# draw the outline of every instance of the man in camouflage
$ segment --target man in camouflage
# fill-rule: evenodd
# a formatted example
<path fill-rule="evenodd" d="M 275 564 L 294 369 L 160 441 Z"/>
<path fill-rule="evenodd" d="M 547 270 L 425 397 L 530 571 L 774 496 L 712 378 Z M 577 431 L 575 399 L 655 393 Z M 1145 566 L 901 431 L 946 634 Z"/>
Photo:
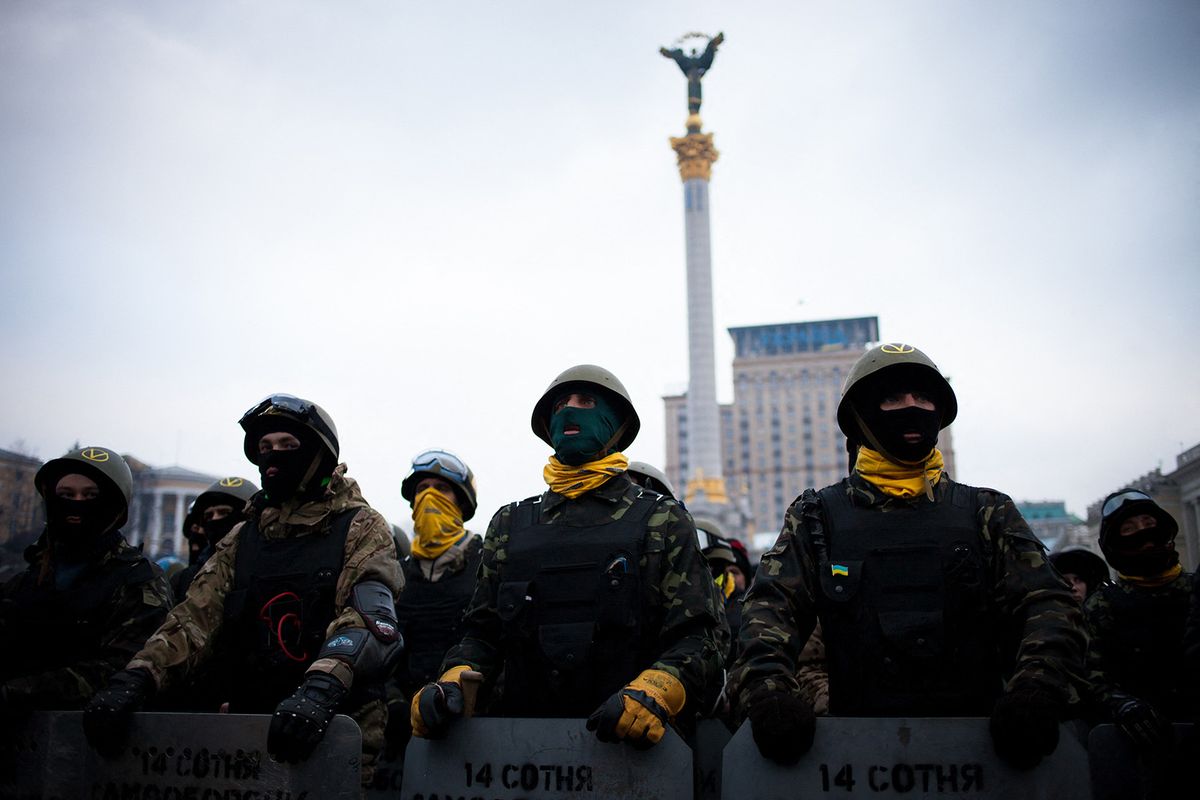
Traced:
<path fill-rule="evenodd" d="M 263 488 L 251 501 L 250 518 L 225 537 L 197 575 L 188 594 L 146 644 L 88 705 L 83 720 L 90 743 L 104 754 L 119 750 L 127 736 L 130 716 L 160 689 L 169 688 L 212 660 L 224 663 L 229 711 L 236 713 L 274 713 L 266 749 L 276 758 L 291 762 L 309 757 L 335 713 L 348 713 L 358 722 L 363 734 L 363 784 L 370 784 L 386 721 L 382 684 L 399 651 L 392 597 L 403 584 L 389 527 L 381 515 L 369 507 L 343 465 L 337 465 L 339 445 L 333 421 L 317 404 L 282 393 L 266 398 L 242 417 L 247 458 L 259 467 Z"/>
<path fill-rule="evenodd" d="M 246 508 L 249 501 L 258 492 L 258 486 L 245 479 L 234 475 L 217 480 L 195 499 L 185 518 L 184 529 L 188 544 L 189 564 L 171 578 L 171 585 L 176 602 L 182 601 L 198 571 L 213 553 L 217 544 L 238 524 L 246 520 Z"/>
<path fill-rule="evenodd" d="M 571 368 L 557 377 L 533 408 L 532 428 L 555 452 L 543 474 L 551 489 L 542 495 L 503 507 L 489 523 L 476 590 L 464 617 L 465 637 L 445 658 L 441 680 L 422 689 L 412 703 L 412 723 L 416 736 L 440 736 L 463 707 L 463 672 L 478 671 L 488 687 L 503 670 L 504 689 L 489 710 L 500 715 L 530 717 L 589 717 L 587 725 L 603 741 L 625 740 L 642 747 L 658 742 L 672 721 L 683 722 L 707 701 L 708 688 L 719 685 L 723 660 L 718 634 L 724 624 L 720 601 L 699 548 L 691 519 L 674 500 L 633 484 L 625 472 L 628 462 L 621 451 L 633 441 L 641 424 L 625 389 L 609 371 L 588 365 Z"/>
<path fill-rule="evenodd" d="M 34 710 L 80 709 L 107 677 L 133 655 L 164 619 L 171 602 L 164 573 L 124 539 L 119 529 L 126 522 L 133 477 L 122 456 L 107 448 L 93 446 L 76 449 L 41 466 L 34 482 L 46 505 L 46 528 L 38 540 L 24 551 L 29 567 L 0 586 L 0 641 L 5 642 L 5 657 L 0 660 L 0 722 Z"/>
<path fill-rule="evenodd" d="M 746 601 L 740 638 L 742 653 L 731 674 L 729 687 L 738 719 L 749 718 L 756 743 L 765 757 L 792 764 L 811 746 L 814 724 L 812 705 L 798 698 L 797 662 L 819 618 L 828 657 L 830 713 L 843 716 L 991 716 L 992 739 L 998 754 L 1016 768 L 1030 768 L 1057 747 L 1059 723 L 1077 700 L 1084 646 L 1079 609 L 1011 500 L 999 492 L 957 484 L 944 474 L 936 436 L 955 419 L 957 405 L 953 390 L 930 359 L 909 345 L 886 344 L 869 350 L 849 372 L 837 416 L 855 464 L 851 476 L 823 490 L 807 490 L 789 507 L 777 543 L 764 555 Z"/>

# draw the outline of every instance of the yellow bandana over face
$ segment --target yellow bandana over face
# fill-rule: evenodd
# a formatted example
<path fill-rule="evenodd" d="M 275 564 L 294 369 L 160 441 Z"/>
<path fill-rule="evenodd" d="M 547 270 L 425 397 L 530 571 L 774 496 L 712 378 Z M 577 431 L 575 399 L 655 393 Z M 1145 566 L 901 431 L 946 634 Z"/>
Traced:
<path fill-rule="evenodd" d="M 414 537 L 412 556 L 424 559 L 434 559 L 441 555 L 462 537 L 464 530 L 461 512 L 453 500 L 430 486 L 416 494 L 413 505 Z"/>
<path fill-rule="evenodd" d="M 626 471 L 630 460 L 622 453 L 616 452 L 597 460 L 574 466 L 564 464 L 552 455 L 543 471 L 544 480 L 554 492 L 573 499 L 598 487 L 614 476 Z"/>
<path fill-rule="evenodd" d="M 944 465 L 943 457 L 939 450 L 935 448 L 922 464 L 911 465 L 897 464 L 890 461 L 877 451 L 864 446 L 859 448 L 854 470 L 865 479 L 877 487 L 886 495 L 902 498 L 914 497 L 923 493 L 933 500 L 932 489 L 940 479 Z"/>

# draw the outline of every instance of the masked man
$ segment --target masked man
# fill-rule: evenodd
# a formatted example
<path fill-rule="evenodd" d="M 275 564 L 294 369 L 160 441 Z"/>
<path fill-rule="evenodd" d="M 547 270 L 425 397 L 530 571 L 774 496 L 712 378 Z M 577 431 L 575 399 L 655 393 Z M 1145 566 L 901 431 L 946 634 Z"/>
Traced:
<path fill-rule="evenodd" d="M 500 716 L 531 717 L 589 717 L 587 725 L 603 741 L 626 740 L 643 747 L 659 742 L 672 720 L 683 721 L 706 702 L 705 694 L 721 681 L 722 655 L 717 633 L 724 624 L 720 601 L 699 548 L 691 518 L 671 499 L 633 484 L 625 472 L 628 462 L 622 451 L 634 440 L 641 423 L 623 385 L 608 370 L 584 364 L 559 375 L 533 407 L 532 428 L 555 452 L 542 474 L 550 488 L 545 494 L 503 507 L 489 523 L 476 589 L 464 619 L 465 636 L 444 660 L 441 680 L 420 690 L 411 707 L 413 731 L 420 736 L 439 736 L 462 710 L 462 674 L 469 669 L 483 674 L 485 692 L 504 669 L 504 687 L 491 710 Z"/>
<path fill-rule="evenodd" d="M 460 458 L 443 450 L 428 450 L 413 458 L 411 470 L 401 485 L 401 494 L 412 506 L 414 537 L 410 556 L 401 562 L 406 584 L 396 600 L 397 615 L 406 650 L 394 678 L 395 702 L 389 709 L 389 746 L 402 747 L 411 733 L 407 705 L 422 686 L 438 678 L 445 653 L 462 638 L 462 614 L 472 595 L 483 546 L 481 537 L 466 530 L 464 524 L 476 514 L 477 498 L 474 474 Z"/>
<path fill-rule="evenodd" d="M 4 642 L 4 658 L 0 660 L 0 721 L 33 710 L 67 710 L 81 708 L 89 697 L 140 648 L 165 617 L 170 604 L 169 590 L 163 572 L 124 539 L 119 528 L 126 522 L 133 481 L 127 462 L 113 450 L 96 446 L 77 449 L 44 464 L 35 476 L 36 489 L 45 501 L 47 523 L 41 537 L 24 552 L 30 566 L 0 587 L 0 641 Z"/>
<path fill-rule="evenodd" d="M 401 650 L 392 600 L 402 581 L 389 526 L 368 504 L 338 461 L 339 442 L 332 418 L 315 403 L 281 393 L 264 399 L 241 417 L 246 457 L 259 468 L 263 488 L 250 503 L 249 519 L 225 537 L 197 575 L 187 595 L 125 669 L 116 674 L 85 710 L 84 723 L 89 742 L 104 754 L 118 750 L 127 737 L 130 715 L 160 689 L 169 688 L 215 657 L 226 661 L 233 676 L 226 690 L 231 713 L 274 713 L 266 749 L 281 761 L 307 759 L 336 713 L 347 713 L 357 720 L 363 735 L 363 783 L 369 784 L 386 722 L 382 685 Z"/>
<path fill-rule="evenodd" d="M 172 578 L 172 588 L 177 602 L 182 601 L 197 572 L 214 552 L 216 545 L 238 524 L 247 519 L 246 508 L 249 501 L 258 491 L 258 487 L 241 477 L 231 476 L 216 481 L 195 499 L 185 519 L 185 528 L 188 544 L 189 564 Z"/>
<path fill-rule="evenodd" d="M 1100 718 L 1114 723 L 1144 753 L 1171 744 L 1170 720 L 1191 721 L 1200 689 L 1185 678 L 1184 635 L 1194 575 L 1183 571 L 1174 542 L 1178 532 L 1178 523 L 1147 494 L 1131 488 L 1110 495 L 1103 503 L 1100 530 L 1100 546 L 1109 564 L 1118 572 L 1117 582 L 1102 586 L 1085 602 L 1084 611 L 1089 632 L 1088 667 Z"/>
<path fill-rule="evenodd" d="M 1006 495 L 953 482 L 944 472 L 936 437 L 957 415 L 953 389 L 928 357 L 909 345 L 887 344 L 870 349 L 849 372 L 836 417 L 855 459 L 852 475 L 831 487 L 806 491 L 789 507 L 778 542 L 764 555 L 744 605 L 740 656 L 729 678 L 738 716 L 749 719 L 760 752 L 779 763 L 794 763 L 810 747 L 814 731 L 813 708 L 799 697 L 795 668 L 802 648 L 819 618 L 828 660 L 830 713 L 836 716 L 990 716 L 993 743 L 999 755 L 1016 768 L 1030 768 L 1057 747 L 1059 724 L 1078 697 L 1084 647 L 1079 607 L 1044 556 L 1043 548 Z"/>

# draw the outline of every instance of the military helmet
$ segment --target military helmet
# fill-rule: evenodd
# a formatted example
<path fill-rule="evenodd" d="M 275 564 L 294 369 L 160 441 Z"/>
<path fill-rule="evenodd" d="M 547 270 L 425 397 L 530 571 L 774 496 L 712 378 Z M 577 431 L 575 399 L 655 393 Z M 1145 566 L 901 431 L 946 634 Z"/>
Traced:
<path fill-rule="evenodd" d="M 576 365 L 558 375 L 551 383 L 535 405 L 531 417 L 531 426 L 534 434 L 553 447 L 549 431 L 549 421 L 552 414 L 552 405 L 557 398 L 572 391 L 600 391 L 623 414 L 622 427 L 614 449 L 621 452 L 634 441 L 640 428 L 640 420 L 626 389 L 613 373 L 597 365 Z"/>
<path fill-rule="evenodd" d="M 715 520 L 705 517 L 695 517 L 694 522 L 699 540 L 701 552 L 709 563 L 718 562 L 734 565 L 737 561 L 731 545 L 719 523 Z"/>
<path fill-rule="evenodd" d="M 845 379 L 837 412 L 837 420 L 839 427 L 848 439 L 858 439 L 860 434 L 853 407 L 868 378 L 879 375 L 886 370 L 904 367 L 931 379 L 930 387 L 935 395 L 934 401 L 940 416 L 940 427 L 945 428 L 953 422 L 957 414 L 957 401 L 954 391 L 934 362 L 923 352 L 910 345 L 902 343 L 885 343 L 872 348 L 862 355 L 851 368 Z"/>
<path fill-rule="evenodd" d="M 1099 542 L 1101 549 L 1107 553 L 1112 537 L 1118 534 L 1121 524 L 1130 517 L 1140 514 L 1151 515 L 1156 521 L 1157 526 L 1170 539 L 1174 539 L 1178 533 L 1178 522 L 1147 493 L 1135 488 L 1127 488 L 1107 495 L 1101 506 L 1101 519 L 1099 533 Z"/>
<path fill-rule="evenodd" d="M 131 470 L 123 457 L 114 450 L 98 446 L 75 448 L 64 455 L 43 464 L 35 475 L 35 487 L 43 498 L 54 492 L 54 486 L 61 477 L 70 474 L 83 474 L 112 489 L 117 489 L 123 499 L 124 509 L 115 526 L 120 527 L 127 521 L 128 507 L 131 501 L 133 489 L 133 478 Z"/>
<path fill-rule="evenodd" d="M 474 515 L 477 508 L 477 494 L 474 475 L 468 466 L 458 457 L 444 450 L 432 449 L 421 452 L 413 459 L 410 471 L 401 484 L 401 496 L 412 505 L 415 500 L 417 486 L 423 478 L 430 477 L 440 478 L 450 483 L 456 496 L 463 521 L 469 521 Z"/>
<path fill-rule="evenodd" d="M 228 497 L 229 504 L 234 506 L 235 511 L 239 511 L 259 490 L 253 482 L 237 476 L 229 476 L 216 481 L 197 497 L 193 505 L 193 510 L 203 511 L 206 507 L 225 504 L 221 501 Z"/>
<path fill-rule="evenodd" d="M 258 441 L 264 434 L 273 432 L 272 426 L 282 421 L 299 426 L 315 434 L 328 452 L 336 460 L 340 453 L 338 435 L 333 420 L 324 409 L 312 402 L 289 394 L 277 393 L 268 396 L 247 411 L 238 422 L 246 433 L 244 440 L 244 453 L 250 462 L 257 464 L 258 454 Z M 288 429 L 285 423 L 279 430 Z"/>
<path fill-rule="evenodd" d="M 127 505 L 131 502 L 133 487 L 133 477 L 128 465 L 122 456 L 111 449 L 95 446 L 74 449 L 59 458 L 45 462 L 35 475 L 35 485 L 40 495 L 46 497 L 48 487 L 52 492 L 54 487 L 49 485 L 52 478 L 55 482 L 66 474 L 83 474 L 93 478 L 99 477 L 118 490 Z"/>
<path fill-rule="evenodd" d="M 631 461 L 627 468 L 627 473 L 631 473 L 635 483 L 665 495 L 673 499 L 677 499 L 675 494 L 673 485 L 662 471 L 650 464 L 640 461 Z"/>

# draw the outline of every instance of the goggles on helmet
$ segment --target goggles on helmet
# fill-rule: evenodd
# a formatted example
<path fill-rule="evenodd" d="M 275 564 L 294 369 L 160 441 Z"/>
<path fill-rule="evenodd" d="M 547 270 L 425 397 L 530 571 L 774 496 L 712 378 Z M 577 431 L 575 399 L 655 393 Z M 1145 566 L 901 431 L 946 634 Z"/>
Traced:
<path fill-rule="evenodd" d="M 1146 501 L 1153 502 L 1153 499 L 1145 493 L 1137 490 L 1129 490 L 1115 495 L 1106 500 L 1103 505 L 1101 511 L 1102 517 L 1107 517 L 1114 513 L 1123 505 L 1127 502 L 1133 502 Z"/>
<path fill-rule="evenodd" d="M 466 466 L 457 456 L 442 450 L 429 450 L 420 454 L 413 459 L 412 466 L 412 472 L 428 472 L 447 476 L 465 485 L 469 483 L 468 478 L 469 471 Z"/>
<path fill-rule="evenodd" d="M 278 409 L 293 415 L 301 421 L 307 421 L 312 409 L 311 404 L 301 398 L 288 394 L 279 393 L 269 395 L 246 412 L 238 422 L 242 424 L 249 420 L 271 412 L 270 409 Z"/>

